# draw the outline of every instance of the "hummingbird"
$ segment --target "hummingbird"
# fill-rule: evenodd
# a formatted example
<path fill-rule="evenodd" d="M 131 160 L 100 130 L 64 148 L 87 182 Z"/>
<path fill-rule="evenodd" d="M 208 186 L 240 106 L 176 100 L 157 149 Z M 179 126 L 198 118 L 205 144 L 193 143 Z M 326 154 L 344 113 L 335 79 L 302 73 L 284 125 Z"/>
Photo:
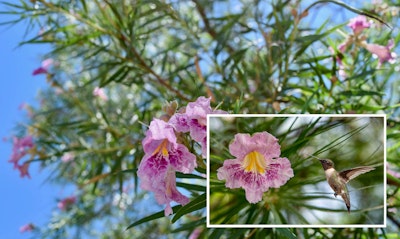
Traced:
<path fill-rule="evenodd" d="M 352 168 L 347 170 L 339 171 L 341 172 L 336 171 L 334 167 L 334 163 L 329 159 L 319 159 L 324 169 L 325 173 L 328 183 L 335 193 L 334 194 L 335 198 L 337 195 L 341 196 L 345 203 L 349 214 L 350 212 L 350 196 L 346 184 L 351 180 L 362 174 L 366 173 L 375 169 L 374 167 L 368 166 L 363 166 Z"/>

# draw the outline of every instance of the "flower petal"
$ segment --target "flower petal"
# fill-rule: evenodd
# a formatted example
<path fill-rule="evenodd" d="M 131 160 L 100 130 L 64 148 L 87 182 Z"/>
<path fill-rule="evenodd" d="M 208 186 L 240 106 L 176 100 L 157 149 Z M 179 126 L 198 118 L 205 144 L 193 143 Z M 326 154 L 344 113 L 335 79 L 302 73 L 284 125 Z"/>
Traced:
<path fill-rule="evenodd" d="M 276 158 L 274 157 L 279 157 L 280 153 L 280 146 L 277 139 L 269 133 L 265 132 L 255 133 L 252 137 L 248 134 L 236 134 L 233 142 L 229 146 L 229 150 L 232 155 L 240 159 L 242 159 L 248 154 L 253 151 L 256 151 L 260 153 L 267 159 Z"/>
<path fill-rule="evenodd" d="M 247 188 L 246 187 L 245 192 L 246 200 L 251 203 L 256 203 L 262 200 L 262 198 L 264 191 L 251 189 Z"/>
<path fill-rule="evenodd" d="M 189 200 L 189 199 L 178 191 L 176 187 L 176 180 L 175 171 L 171 168 L 169 168 L 166 173 L 163 181 L 158 182 L 157 184 L 153 184 L 155 190 L 152 190 L 155 194 L 156 201 L 160 204 L 166 204 L 165 213 L 166 216 L 172 214 L 172 209 L 170 205 L 171 202 L 174 201 L 182 205 L 188 204 Z"/>
<path fill-rule="evenodd" d="M 189 121 L 188 115 L 180 113 L 176 113 L 170 118 L 169 123 L 174 127 L 177 132 L 187 132 L 190 130 Z"/>
<path fill-rule="evenodd" d="M 190 153 L 186 146 L 182 145 L 183 144 L 178 144 L 178 148 L 174 151 L 171 151 L 170 154 L 169 158 L 169 162 L 173 167 L 175 170 L 184 173 L 191 173 L 197 166 L 196 160 L 196 156 L 194 154 Z"/>
<path fill-rule="evenodd" d="M 163 121 L 158 119 L 154 119 L 150 124 L 149 128 L 146 133 L 146 137 L 143 139 L 142 143 L 145 153 L 152 153 L 157 149 L 164 139 L 167 139 L 169 143 L 171 143 L 173 148 L 177 148 L 176 138 L 175 134 L 174 129 L 171 125 Z"/>
<path fill-rule="evenodd" d="M 270 187 L 277 188 L 278 188 L 286 183 L 290 178 L 294 176 L 293 170 L 292 170 L 290 162 L 287 158 L 278 158 L 272 161 L 274 162 L 270 164 L 268 169 L 265 175 Z"/>
<path fill-rule="evenodd" d="M 280 151 L 280 147 L 275 137 L 266 132 L 253 134 L 253 138 L 248 134 L 236 134 L 234 141 L 229 145 L 230 153 L 238 158 L 225 160 L 222 167 L 217 170 L 217 176 L 219 180 L 225 180 L 225 186 L 228 188 L 243 188 L 246 193 L 246 199 L 251 203 L 256 203 L 261 200 L 263 193 L 271 187 L 278 188 L 286 183 L 290 178 L 294 176 L 290 161 L 286 158 L 279 158 Z"/>
<path fill-rule="evenodd" d="M 368 21 L 366 17 L 364 15 L 360 15 L 356 17 L 351 19 L 348 25 L 353 31 L 355 35 L 356 35 L 360 34 L 363 30 L 370 27 L 371 25 Z"/>

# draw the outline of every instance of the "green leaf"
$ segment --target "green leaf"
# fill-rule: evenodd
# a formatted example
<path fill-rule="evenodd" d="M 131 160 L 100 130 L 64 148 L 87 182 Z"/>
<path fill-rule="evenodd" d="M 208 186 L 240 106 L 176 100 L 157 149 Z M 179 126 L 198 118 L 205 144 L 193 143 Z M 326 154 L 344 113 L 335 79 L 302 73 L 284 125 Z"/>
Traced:
<path fill-rule="evenodd" d="M 187 174 L 179 172 L 176 172 L 176 177 L 179 178 L 187 178 L 200 179 L 205 180 L 207 179 L 199 175 L 193 174 Z"/>
<path fill-rule="evenodd" d="M 184 206 L 179 209 L 176 213 L 172 220 L 172 223 L 176 222 L 179 218 L 186 214 L 199 210 L 206 207 L 206 194 L 202 194 Z"/>
<path fill-rule="evenodd" d="M 132 169 L 128 169 L 120 171 L 115 172 L 115 174 L 127 173 L 131 173 L 136 174 L 136 173 L 138 169 L 136 168 Z"/>
<path fill-rule="evenodd" d="M 384 93 L 373 91 L 356 90 L 347 90 L 349 91 L 344 91 L 339 93 L 339 95 L 350 96 L 359 96 L 376 95 L 381 96 L 385 95 Z"/>
<path fill-rule="evenodd" d="M 141 219 L 129 225 L 126 229 L 127 230 L 133 227 L 144 223 L 147 222 L 160 218 L 165 217 L 165 213 L 164 210 L 158 212 Z M 177 206 L 172 207 L 173 212 L 179 211 L 179 209 L 183 206 L 179 205 L 175 205 Z"/>
<path fill-rule="evenodd" d="M 177 182 L 176 185 L 180 187 L 187 188 L 185 189 L 197 191 L 204 192 L 206 191 L 206 187 L 201 185 L 191 184 L 179 182 Z"/>
<path fill-rule="evenodd" d="M 112 75 L 111 76 L 100 83 L 100 87 L 104 87 L 105 86 L 111 82 L 119 82 L 123 81 L 126 76 L 128 75 L 129 71 L 129 67 L 128 67 L 124 64 L 121 63 L 121 65 L 119 69 Z"/>
<path fill-rule="evenodd" d="M 293 60 L 297 62 L 298 57 L 302 55 L 311 44 L 317 41 L 319 41 L 331 34 L 333 32 L 342 27 L 342 25 L 338 25 L 330 29 L 325 32 L 324 33 L 311 35 L 301 36 L 297 38 L 296 39 L 297 42 L 302 43 L 300 44 L 300 48 L 294 55 L 294 56 Z M 303 62 L 306 60 L 302 59 L 301 61 Z"/>
<path fill-rule="evenodd" d="M 176 229 L 172 230 L 171 233 L 174 233 L 182 231 L 187 231 L 192 230 L 197 227 L 200 226 L 202 226 L 206 224 L 206 217 L 204 217 L 200 219 L 195 221 L 190 221 L 189 223 L 183 224 Z"/>
<path fill-rule="evenodd" d="M 297 236 L 287 228 L 276 228 L 275 230 L 283 237 L 281 238 L 292 239 L 297 239 Z"/>

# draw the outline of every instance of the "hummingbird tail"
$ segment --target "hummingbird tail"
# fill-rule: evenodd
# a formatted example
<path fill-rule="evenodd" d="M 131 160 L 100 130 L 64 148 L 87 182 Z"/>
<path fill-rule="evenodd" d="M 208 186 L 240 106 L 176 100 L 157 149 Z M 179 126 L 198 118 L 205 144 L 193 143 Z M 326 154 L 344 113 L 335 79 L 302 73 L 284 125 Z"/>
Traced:
<path fill-rule="evenodd" d="M 346 205 L 348 212 L 349 214 L 350 212 L 350 198 L 348 194 L 347 193 L 343 193 L 342 195 L 341 193 L 341 196 L 343 199 Z"/>

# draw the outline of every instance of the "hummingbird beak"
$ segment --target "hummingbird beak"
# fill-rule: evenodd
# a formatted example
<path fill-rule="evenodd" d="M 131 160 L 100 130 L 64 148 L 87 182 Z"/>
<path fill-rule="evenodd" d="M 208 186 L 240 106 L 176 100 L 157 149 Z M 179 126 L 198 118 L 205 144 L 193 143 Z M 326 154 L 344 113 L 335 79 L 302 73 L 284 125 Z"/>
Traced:
<path fill-rule="evenodd" d="M 310 157 L 320 160 L 319 158 L 313 155 L 307 155 Z"/>

